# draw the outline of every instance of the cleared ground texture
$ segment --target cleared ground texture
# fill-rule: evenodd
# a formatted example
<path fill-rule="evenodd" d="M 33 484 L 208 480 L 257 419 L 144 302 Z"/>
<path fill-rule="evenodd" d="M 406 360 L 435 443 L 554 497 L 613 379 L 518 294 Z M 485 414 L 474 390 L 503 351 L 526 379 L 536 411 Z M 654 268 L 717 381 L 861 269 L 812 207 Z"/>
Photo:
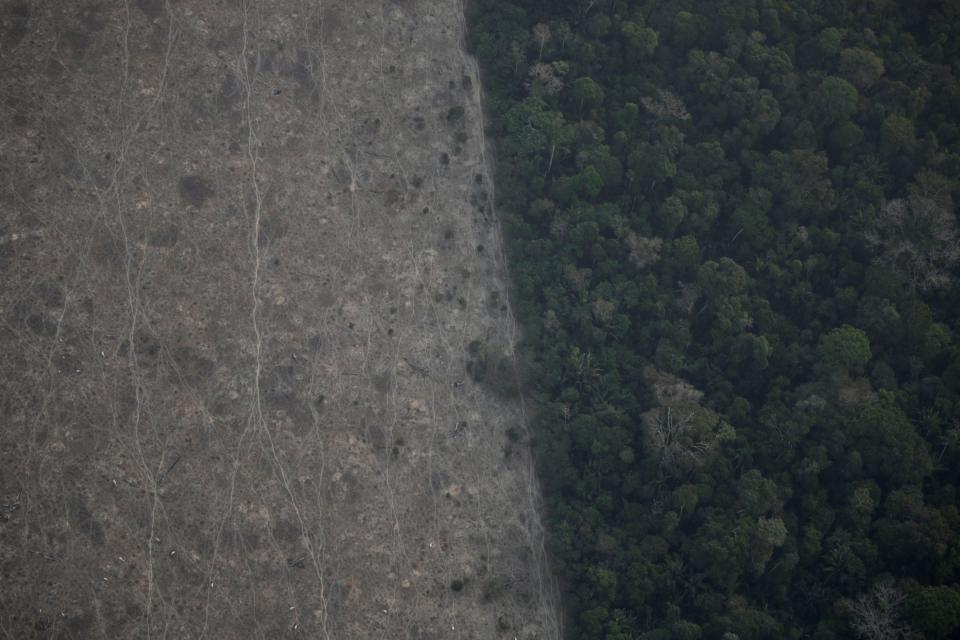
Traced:
<path fill-rule="evenodd" d="M 484 148 L 476 67 L 462 51 L 462 6 L 456 0 L 196 1 L 60 2 L 0 2 L 0 309 L 0 638 L 557 638 L 559 621 L 543 557 L 537 498 L 520 401 L 497 396 L 466 372 L 477 353 L 508 358 L 514 338 Z"/>

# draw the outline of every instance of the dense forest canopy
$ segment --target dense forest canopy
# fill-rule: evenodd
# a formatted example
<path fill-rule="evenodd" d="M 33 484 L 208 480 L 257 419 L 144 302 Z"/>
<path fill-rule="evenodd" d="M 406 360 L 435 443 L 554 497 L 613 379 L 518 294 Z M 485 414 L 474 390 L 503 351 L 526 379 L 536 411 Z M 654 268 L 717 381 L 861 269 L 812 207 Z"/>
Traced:
<path fill-rule="evenodd" d="M 960 181 L 960 3 L 812 0 L 473 0 L 470 12 L 470 46 L 481 61 L 497 161 L 497 199 L 508 240 L 516 306 L 523 325 L 526 383 L 538 406 L 535 448 L 548 502 L 551 549 L 565 589 L 570 637 L 615 639 L 948 638 L 960 635 L 960 340 L 959 236 L 956 203 Z"/>

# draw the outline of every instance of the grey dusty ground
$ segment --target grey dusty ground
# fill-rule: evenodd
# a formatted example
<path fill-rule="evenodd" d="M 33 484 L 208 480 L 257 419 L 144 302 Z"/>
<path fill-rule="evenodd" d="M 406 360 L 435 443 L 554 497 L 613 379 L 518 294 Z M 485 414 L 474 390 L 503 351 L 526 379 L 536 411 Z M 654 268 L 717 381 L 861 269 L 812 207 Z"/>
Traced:
<path fill-rule="evenodd" d="M 525 445 L 506 436 L 509 428 L 525 434 L 521 404 L 497 398 L 467 376 L 468 344 L 475 339 L 508 351 L 514 337 L 485 161 L 476 66 L 462 51 L 462 6 L 457 0 L 189 0 L 0 1 L 0 638 L 557 638 L 557 610 L 544 566 L 536 487 Z"/>

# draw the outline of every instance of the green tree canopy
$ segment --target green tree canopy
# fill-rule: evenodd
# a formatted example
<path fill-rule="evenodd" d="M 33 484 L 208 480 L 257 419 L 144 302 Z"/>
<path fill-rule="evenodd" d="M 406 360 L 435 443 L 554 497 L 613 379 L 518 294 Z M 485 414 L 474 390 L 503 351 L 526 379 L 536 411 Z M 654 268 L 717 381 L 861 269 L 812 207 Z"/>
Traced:
<path fill-rule="evenodd" d="M 843 370 L 852 370 L 859 371 L 869 362 L 872 357 L 869 338 L 861 329 L 847 325 L 831 330 L 831 331 L 822 337 L 820 350 L 823 360 L 830 367 Z"/>
<path fill-rule="evenodd" d="M 826 124 L 845 121 L 856 113 L 858 106 L 858 93 L 856 88 L 846 80 L 835 76 L 828 76 L 821 81 L 814 97 L 814 104 L 818 108 L 819 114 Z"/>

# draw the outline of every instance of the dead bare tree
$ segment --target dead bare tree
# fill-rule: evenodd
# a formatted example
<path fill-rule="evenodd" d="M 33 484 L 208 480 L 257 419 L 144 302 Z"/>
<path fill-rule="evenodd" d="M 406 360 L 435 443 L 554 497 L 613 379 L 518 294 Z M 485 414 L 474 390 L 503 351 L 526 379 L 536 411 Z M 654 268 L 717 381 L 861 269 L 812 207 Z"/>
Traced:
<path fill-rule="evenodd" d="M 535 96 L 546 95 L 553 95 L 560 92 L 563 88 L 564 84 L 562 80 L 558 77 L 554 66 L 546 63 L 538 62 L 530 67 L 528 74 L 528 78 L 525 87 L 530 94 Z"/>
<path fill-rule="evenodd" d="M 538 64 L 542 59 L 543 50 L 546 43 L 553 37 L 549 26 L 543 23 L 538 23 L 533 28 L 533 34 L 535 39 L 539 46 L 538 53 Z"/>
<path fill-rule="evenodd" d="M 647 411 L 641 416 L 647 449 L 664 471 L 693 468 L 703 463 L 705 459 L 718 449 L 722 442 L 731 440 L 736 434 L 735 429 L 728 423 L 720 419 L 719 415 L 701 405 L 703 394 L 687 382 L 673 375 L 648 367 L 644 372 L 644 377 L 653 388 L 660 406 Z"/>
<path fill-rule="evenodd" d="M 642 106 L 652 115 L 657 119 L 674 118 L 681 120 L 687 120 L 691 117 L 682 101 L 679 97 L 667 90 L 658 90 L 656 96 L 645 96 L 640 99 Z"/>
<path fill-rule="evenodd" d="M 861 595 L 858 599 L 849 606 L 851 617 L 850 623 L 857 636 L 869 640 L 898 640 L 910 637 L 910 630 L 908 625 L 900 620 L 899 609 L 906 597 L 898 590 L 887 584 L 877 584 L 870 593 Z"/>
<path fill-rule="evenodd" d="M 866 244 L 877 252 L 876 262 L 900 269 L 911 283 L 922 292 L 947 287 L 951 280 L 951 271 L 960 260 L 960 238 L 956 216 L 949 205 L 935 198 L 915 193 L 909 197 L 887 201 L 874 216 L 866 216 L 863 225 L 863 236 Z"/>
<path fill-rule="evenodd" d="M 663 407 L 646 417 L 648 442 L 652 449 L 658 453 L 660 467 L 672 467 L 682 460 L 698 463 L 716 442 L 716 437 L 712 430 L 704 430 L 698 427 L 695 420 L 696 414 L 695 410 L 678 411 L 670 407 Z"/>
<path fill-rule="evenodd" d="M 659 260 L 663 242 L 662 238 L 640 236 L 631 231 L 626 236 L 625 241 L 630 250 L 629 258 L 638 268 L 643 268 L 655 263 Z"/>

